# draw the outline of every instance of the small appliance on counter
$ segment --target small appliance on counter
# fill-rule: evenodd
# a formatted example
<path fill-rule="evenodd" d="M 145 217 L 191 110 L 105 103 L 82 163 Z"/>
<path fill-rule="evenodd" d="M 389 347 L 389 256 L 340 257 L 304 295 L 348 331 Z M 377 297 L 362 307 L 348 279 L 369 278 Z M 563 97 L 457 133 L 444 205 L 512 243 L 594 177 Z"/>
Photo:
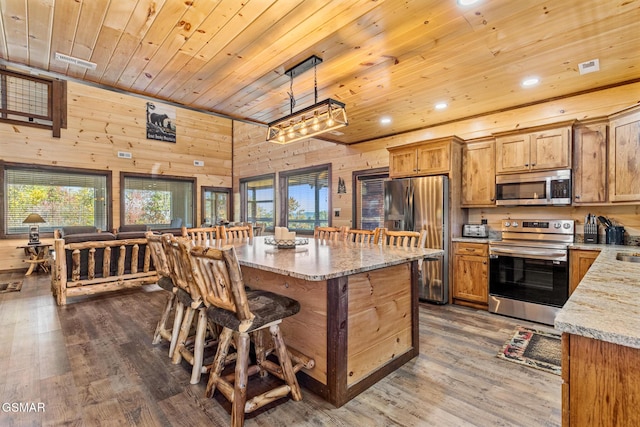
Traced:
<path fill-rule="evenodd" d="M 489 228 L 487 224 L 463 224 L 462 237 L 485 238 L 489 238 Z"/>

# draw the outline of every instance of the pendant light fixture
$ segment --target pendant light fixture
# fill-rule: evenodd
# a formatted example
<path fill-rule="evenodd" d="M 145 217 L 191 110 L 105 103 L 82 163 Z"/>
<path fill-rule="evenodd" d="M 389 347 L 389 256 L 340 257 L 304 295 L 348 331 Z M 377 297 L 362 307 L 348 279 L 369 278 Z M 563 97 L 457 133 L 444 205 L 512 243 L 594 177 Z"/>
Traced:
<path fill-rule="evenodd" d="M 267 141 L 282 144 L 286 144 L 308 138 L 343 127 L 348 125 L 345 104 L 330 98 L 318 102 L 316 66 L 323 60 L 315 55 L 284 72 L 290 77 L 290 90 L 288 94 L 290 99 L 290 114 L 268 124 Z M 314 104 L 300 111 L 293 113 L 295 105 L 295 98 L 293 94 L 293 78 L 313 67 L 314 71 Z"/>

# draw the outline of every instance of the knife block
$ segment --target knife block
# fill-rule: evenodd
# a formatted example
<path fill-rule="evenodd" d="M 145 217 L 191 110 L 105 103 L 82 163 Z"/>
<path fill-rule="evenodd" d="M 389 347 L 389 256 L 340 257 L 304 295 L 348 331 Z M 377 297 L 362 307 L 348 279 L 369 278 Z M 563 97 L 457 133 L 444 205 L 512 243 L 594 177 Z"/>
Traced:
<path fill-rule="evenodd" d="M 592 243 L 597 244 L 598 242 L 598 225 L 596 224 L 585 224 L 584 227 L 584 243 Z"/>

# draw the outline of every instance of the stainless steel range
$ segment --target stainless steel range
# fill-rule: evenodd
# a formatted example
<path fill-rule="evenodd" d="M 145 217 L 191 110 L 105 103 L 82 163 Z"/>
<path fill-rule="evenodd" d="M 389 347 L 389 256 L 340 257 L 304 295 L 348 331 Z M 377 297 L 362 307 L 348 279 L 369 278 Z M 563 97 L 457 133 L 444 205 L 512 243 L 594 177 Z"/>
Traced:
<path fill-rule="evenodd" d="M 569 276 L 568 259 L 568 245 L 574 241 L 574 220 L 544 220 L 510 219 L 502 221 L 502 241 L 490 243 L 489 312 L 497 313 L 546 324 L 553 325 L 556 314 L 568 299 Z"/>

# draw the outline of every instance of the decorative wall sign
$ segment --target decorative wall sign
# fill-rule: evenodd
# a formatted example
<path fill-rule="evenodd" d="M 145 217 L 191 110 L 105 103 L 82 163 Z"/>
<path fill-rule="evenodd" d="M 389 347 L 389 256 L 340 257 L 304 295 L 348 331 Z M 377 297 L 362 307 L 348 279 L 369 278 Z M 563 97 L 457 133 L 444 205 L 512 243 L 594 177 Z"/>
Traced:
<path fill-rule="evenodd" d="M 344 179 L 339 177 L 338 186 L 338 194 L 345 193 L 346 193 L 346 187 Z"/>
<path fill-rule="evenodd" d="M 157 140 L 176 143 L 176 128 L 175 126 L 176 112 L 174 107 L 147 102 L 147 118 L 146 122 L 147 132 L 147 139 Z"/>

